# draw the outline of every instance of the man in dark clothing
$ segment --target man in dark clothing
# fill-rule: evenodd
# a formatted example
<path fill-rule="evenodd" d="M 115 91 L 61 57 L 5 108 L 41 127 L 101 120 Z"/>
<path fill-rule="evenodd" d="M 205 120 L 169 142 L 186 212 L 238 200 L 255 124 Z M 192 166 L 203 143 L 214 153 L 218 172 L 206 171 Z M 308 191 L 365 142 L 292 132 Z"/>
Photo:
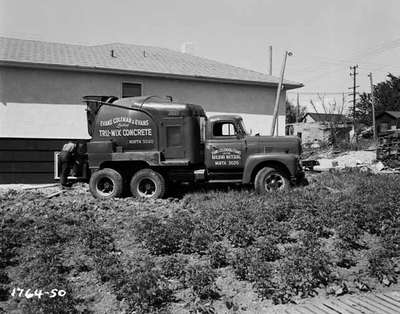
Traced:
<path fill-rule="evenodd" d="M 59 155 L 58 163 L 60 171 L 60 182 L 62 187 L 64 188 L 71 187 L 72 184 L 68 183 L 68 177 L 70 173 L 70 171 L 74 163 L 74 157 L 76 148 L 76 144 L 71 141 L 68 142 L 68 143 L 63 146 L 62 150 Z"/>

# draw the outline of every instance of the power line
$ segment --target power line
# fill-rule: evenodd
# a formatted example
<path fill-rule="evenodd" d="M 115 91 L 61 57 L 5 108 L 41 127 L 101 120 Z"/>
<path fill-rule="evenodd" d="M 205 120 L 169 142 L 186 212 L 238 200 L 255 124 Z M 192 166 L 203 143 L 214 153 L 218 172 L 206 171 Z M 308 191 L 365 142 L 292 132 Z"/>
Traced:
<path fill-rule="evenodd" d="M 347 65 L 354 62 L 354 60 L 350 60 L 340 59 L 336 60 L 332 59 L 328 59 L 323 57 L 314 56 L 315 58 L 319 58 L 323 59 L 320 63 L 330 64 L 334 66 L 338 66 L 344 64 L 342 65 Z M 365 65 L 374 66 L 387 67 L 400 68 L 400 66 L 391 64 L 385 64 L 370 62 L 363 62 L 363 61 L 358 63 Z M 307 66 L 306 68 L 316 67 L 316 65 L 311 65 L 313 66 Z"/>
<path fill-rule="evenodd" d="M 342 65 L 339 63 L 346 64 L 351 63 L 355 61 L 359 63 L 361 58 L 362 59 L 380 54 L 388 50 L 395 49 L 400 47 L 400 38 L 390 41 L 384 42 L 377 47 L 375 47 L 368 49 L 364 52 L 355 54 L 347 60 L 335 60 L 330 63 L 335 62 L 340 64 L 334 64 L 330 67 L 336 67 Z M 304 82 L 310 82 L 315 80 L 323 76 L 328 73 L 332 74 L 337 72 L 342 69 L 333 70 L 329 69 L 329 70 L 321 72 L 318 76 L 314 76 Z M 312 72 L 312 70 L 317 68 L 321 69 L 323 62 L 319 62 L 318 64 L 307 67 L 302 71 Z M 381 65 L 369 63 L 370 65 L 374 66 L 381 66 L 380 69 L 389 66 L 393 68 L 397 68 L 399 67 L 388 65 Z M 323 59 L 328 60 L 328 58 L 321 57 L 317 56 L 312 56 L 314 57 Z M 365 61 L 360 63 L 364 64 L 369 65 Z"/>

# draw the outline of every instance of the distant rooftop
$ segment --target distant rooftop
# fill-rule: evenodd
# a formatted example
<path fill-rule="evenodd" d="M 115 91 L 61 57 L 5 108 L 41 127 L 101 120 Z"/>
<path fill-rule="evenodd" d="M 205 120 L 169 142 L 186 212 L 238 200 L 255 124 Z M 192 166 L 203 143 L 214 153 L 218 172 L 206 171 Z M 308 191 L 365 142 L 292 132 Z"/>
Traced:
<path fill-rule="evenodd" d="M 110 72 L 125 73 L 148 76 L 159 76 L 175 78 L 240 83 L 259 85 L 276 86 L 279 80 L 277 77 L 188 54 L 165 48 L 117 43 L 90 46 L 39 41 L 0 37 L 0 64 L 7 65 L 44 67 L 49 68 L 64 68 L 101 71 Z M 302 87 L 301 83 L 285 80 L 284 87 L 290 89 Z"/>
<path fill-rule="evenodd" d="M 376 116 L 378 117 L 383 116 L 381 115 L 387 114 L 391 116 L 396 119 L 400 119 L 400 111 L 385 111 Z"/>
<path fill-rule="evenodd" d="M 341 122 L 339 123 L 349 122 L 348 118 L 345 115 L 341 114 L 336 114 L 318 113 L 308 113 L 303 117 L 302 121 L 308 116 L 310 116 L 314 121 L 319 122 Z"/>

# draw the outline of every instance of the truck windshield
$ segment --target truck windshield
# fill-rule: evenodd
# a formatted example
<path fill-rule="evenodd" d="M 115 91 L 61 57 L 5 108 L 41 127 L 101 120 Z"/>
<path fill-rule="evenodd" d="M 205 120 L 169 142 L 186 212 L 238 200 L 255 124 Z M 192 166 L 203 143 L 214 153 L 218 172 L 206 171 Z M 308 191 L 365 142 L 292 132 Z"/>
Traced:
<path fill-rule="evenodd" d="M 239 125 L 240 130 L 241 128 L 240 132 L 243 132 L 241 133 L 245 135 L 249 135 L 249 134 L 246 129 L 244 124 L 243 120 L 240 120 Z"/>

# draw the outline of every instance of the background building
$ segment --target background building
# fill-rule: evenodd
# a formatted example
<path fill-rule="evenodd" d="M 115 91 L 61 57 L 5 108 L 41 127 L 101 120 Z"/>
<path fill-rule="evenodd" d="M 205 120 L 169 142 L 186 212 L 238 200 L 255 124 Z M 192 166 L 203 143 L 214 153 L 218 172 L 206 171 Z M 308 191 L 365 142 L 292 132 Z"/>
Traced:
<path fill-rule="evenodd" d="M 385 111 L 376 116 L 376 122 L 378 134 L 389 130 L 400 129 L 400 111 Z"/>
<path fill-rule="evenodd" d="M 65 44 L 7 38 L 0 38 L 0 183 L 11 182 L 45 182 L 51 180 L 53 172 L 53 151 L 58 150 L 65 139 L 88 139 L 85 108 L 81 98 L 86 95 L 110 95 L 121 97 L 148 95 L 171 95 L 175 100 L 203 105 L 208 115 L 223 113 L 242 114 L 249 131 L 262 134 L 268 134 L 270 130 L 278 78 L 264 74 L 164 48 L 122 44 L 109 44 L 90 46 Z M 300 83 L 285 81 L 280 106 L 278 125 L 280 134 L 284 135 L 285 125 L 285 90 L 301 87 Z"/>
<path fill-rule="evenodd" d="M 347 119 L 345 115 L 341 114 L 310 113 L 307 113 L 299 123 L 288 124 L 286 127 L 286 133 L 289 135 L 297 135 L 302 139 L 302 143 L 305 145 L 316 143 L 320 144 L 322 143 L 350 141 L 350 132 L 352 128 L 352 124 L 350 120 Z"/>

